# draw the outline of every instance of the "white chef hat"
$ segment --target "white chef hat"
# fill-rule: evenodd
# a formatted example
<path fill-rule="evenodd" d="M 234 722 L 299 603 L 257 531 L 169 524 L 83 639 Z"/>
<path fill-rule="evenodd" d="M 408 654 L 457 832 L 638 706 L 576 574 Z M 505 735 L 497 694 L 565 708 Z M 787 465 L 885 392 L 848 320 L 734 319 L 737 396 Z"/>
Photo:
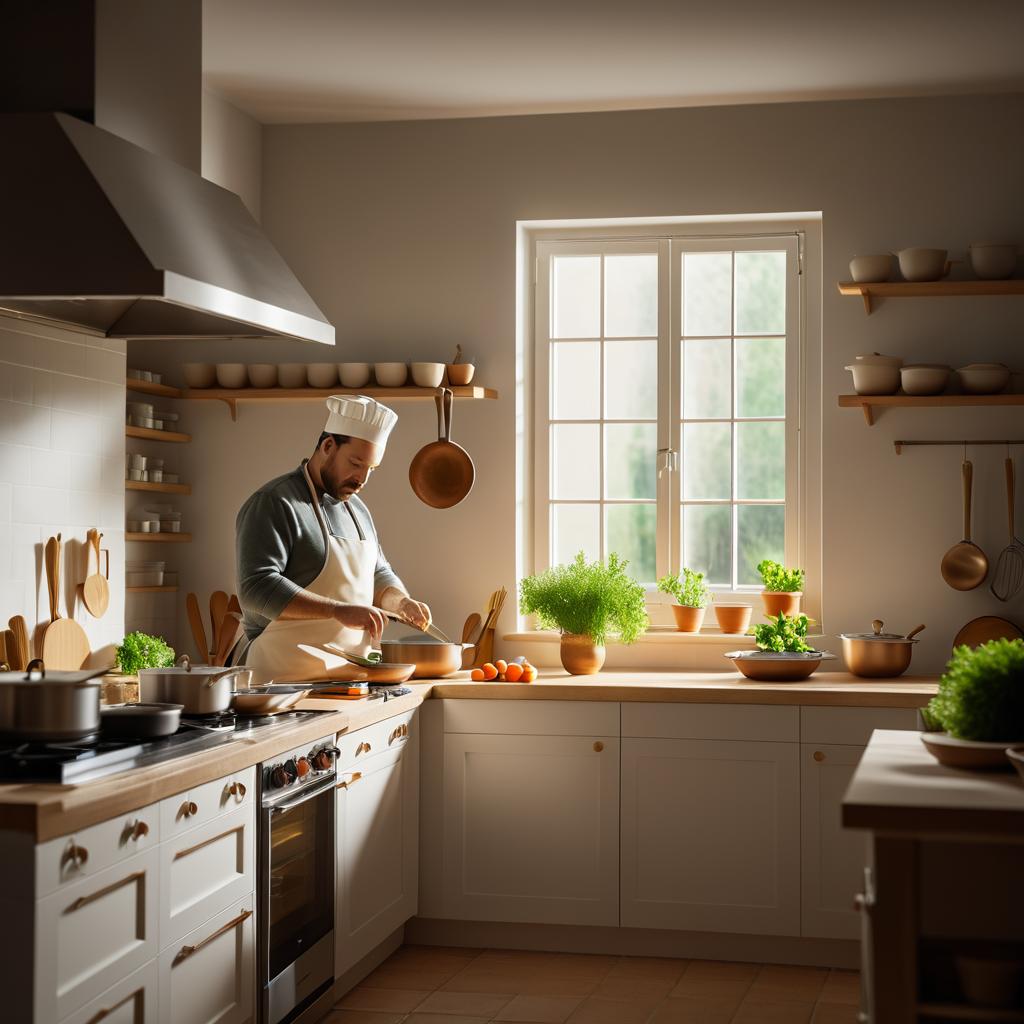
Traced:
<path fill-rule="evenodd" d="M 390 408 L 367 396 L 356 395 L 336 396 L 327 397 L 326 403 L 328 415 L 324 431 L 329 433 L 362 439 L 381 446 L 385 446 L 389 435 L 398 419 L 397 414 Z"/>

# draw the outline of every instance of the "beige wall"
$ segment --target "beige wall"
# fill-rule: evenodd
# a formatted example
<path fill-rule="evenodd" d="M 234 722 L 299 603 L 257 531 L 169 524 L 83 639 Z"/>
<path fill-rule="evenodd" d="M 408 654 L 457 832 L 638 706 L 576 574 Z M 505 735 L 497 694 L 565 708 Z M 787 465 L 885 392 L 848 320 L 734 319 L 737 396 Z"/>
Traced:
<path fill-rule="evenodd" d="M 1020 185 L 1024 96 L 784 105 L 410 123 L 265 127 L 262 223 L 338 330 L 337 359 L 445 359 L 459 342 L 477 358 L 480 380 L 501 390 L 500 402 L 458 404 L 454 430 L 476 460 L 479 482 L 470 498 L 451 512 L 430 511 L 412 497 L 406 477 L 409 458 L 434 430 L 431 406 L 404 404 L 387 460 L 366 493 L 390 556 L 415 593 L 435 604 L 442 627 L 453 632 L 494 586 L 515 587 L 514 446 L 516 221 L 522 220 L 822 211 L 823 220 L 824 625 L 827 632 L 864 629 L 875 616 L 897 629 L 927 622 L 916 667 L 940 668 L 956 628 L 975 615 L 1005 611 L 985 589 L 962 595 L 945 588 L 937 571 L 941 555 L 960 535 L 958 450 L 924 448 L 896 458 L 891 443 L 895 437 L 1024 437 L 1020 411 L 890 411 L 868 430 L 858 412 L 837 409 L 834 396 L 851 388 L 844 366 L 860 351 L 894 352 L 914 361 L 1004 360 L 1024 370 L 1019 354 L 1024 304 L 1016 298 L 886 302 L 868 319 L 858 301 L 836 295 L 852 255 L 917 244 L 947 246 L 960 257 L 973 239 L 1024 239 L 1024 193 Z M 195 475 L 196 540 L 188 554 L 190 571 L 204 592 L 231 579 L 232 517 L 257 483 L 289 468 L 311 445 L 323 416 L 314 406 L 245 407 L 234 424 L 223 409 L 194 403 L 187 413 L 199 442 L 189 447 Z M 321 360 L 330 355 L 311 346 L 270 343 L 150 345 L 145 357 L 170 364 L 190 358 Z M 975 452 L 977 538 L 994 557 L 1004 541 L 1001 449 Z M 1007 611 L 1024 619 L 1020 598 Z M 511 601 L 502 626 L 514 626 Z"/>
<path fill-rule="evenodd" d="M 262 127 L 257 121 L 216 94 L 204 89 L 202 96 L 202 176 L 239 195 L 254 218 L 260 220 L 262 155 Z"/>

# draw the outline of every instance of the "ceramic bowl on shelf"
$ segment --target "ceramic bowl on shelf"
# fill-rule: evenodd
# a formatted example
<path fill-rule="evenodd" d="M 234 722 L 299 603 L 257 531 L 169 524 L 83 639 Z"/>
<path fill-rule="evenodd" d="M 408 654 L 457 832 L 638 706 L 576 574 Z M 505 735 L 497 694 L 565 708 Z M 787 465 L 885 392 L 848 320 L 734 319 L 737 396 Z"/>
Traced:
<path fill-rule="evenodd" d="M 184 378 L 187 386 L 191 388 L 210 388 L 216 385 L 216 368 L 214 364 L 206 363 L 185 363 L 183 367 Z"/>
<path fill-rule="evenodd" d="M 987 363 L 976 363 L 957 369 L 957 373 L 965 392 L 972 394 L 994 394 L 1004 391 L 1010 379 L 1010 369 L 1003 364 Z"/>
<path fill-rule="evenodd" d="M 1017 244 L 993 243 L 972 243 L 969 247 L 969 255 L 972 272 L 979 278 L 992 280 L 1009 279 L 1015 271 L 1018 257 L 1018 248 Z"/>
<path fill-rule="evenodd" d="M 371 368 L 369 363 L 361 362 L 345 362 L 336 364 L 341 386 L 348 388 L 361 388 L 369 383 Z"/>
<path fill-rule="evenodd" d="M 378 386 L 385 387 L 402 387 L 406 382 L 408 371 L 407 365 L 403 362 L 376 362 L 374 366 L 374 375 Z"/>
<path fill-rule="evenodd" d="M 889 281 L 892 276 L 894 267 L 892 254 L 887 253 L 878 255 L 856 256 L 850 261 L 850 273 L 853 281 L 859 283 L 877 283 Z"/>
<path fill-rule="evenodd" d="M 815 651 L 801 653 L 795 652 L 772 652 L 756 650 L 726 652 L 725 657 L 731 659 L 739 672 L 750 680 L 769 682 L 793 682 L 808 678 L 817 670 L 823 660 L 833 660 L 837 657 L 829 652 Z"/>
<path fill-rule="evenodd" d="M 278 365 L 278 382 L 280 387 L 288 389 L 302 388 L 306 386 L 306 363 L 283 363 Z"/>
<path fill-rule="evenodd" d="M 447 365 L 447 370 L 449 383 L 453 386 L 466 386 L 470 384 L 473 378 L 475 370 L 474 364 L 470 363 L 452 363 Z"/>
<path fill-rule="evenodd" d="M 870 353 L 856 356 L 854 363 L 844 368 L 853 374 L 854 391 L 860 395 L 891 395 L 896 393 L 900 385 L 900 370 L 903 360 L 899 357 L 883 355 L 878 353 Z"/>
<path fill-rule="evenodd" d="M 900 271 L 904 279 L 909 282 L 921 282 L 938 281 L 949 272 L 948 251 L 944 249 L 917 247 L 913 247 L 897 251 Z"/>
<path fill-rule="evenodd" d="M 307 378 L 309 385 L 314 388 L 331 388 L 338 384 L 338 376 L 336 364 L 332 363 L 309 363 L 307 367 Z"/>
<path fill-rule="evenodd" d="M 941 394 L 947 387 L 952 370 L 949 366 L 941 364 L 911 364 L 901 367 L 900 376 L 902 389 L 907 395 L 918 396 L 924 396 Z"/>
<path fill-rule="evenodd" d="M 412 362 L 411 367 L 411 373 L 414 384 L 419 387 L 434 388 L 440 386 L 444 376 L 445 364 L 437 362 Z"/>
<path fill-rule="evenodd" d="M 248 379 L 246 363 L 217 363 L 216 368 L 216 378 L 220 387 L 228 389 L 237 389 L 245 387 Z"/>
<path fill-rule="evenodd" d="M 262 389 L 276 387 L 278 379 L 278 369 L 276 364 L 260 364 L 249 364 L 247 371 L 249 383 L 252 387 Z"/>

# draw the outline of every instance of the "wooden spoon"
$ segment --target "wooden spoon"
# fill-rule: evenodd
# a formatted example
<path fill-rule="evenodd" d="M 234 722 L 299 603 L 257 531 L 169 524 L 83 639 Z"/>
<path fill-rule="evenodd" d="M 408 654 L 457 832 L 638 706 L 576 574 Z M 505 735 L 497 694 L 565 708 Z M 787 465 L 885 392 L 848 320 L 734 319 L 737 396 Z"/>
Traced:
<path fill-rule="evenodd" d="M 90 655 L 89 639 L 80 624 L 72 618 L 61 618 L 59 611 L 61 556 L 61 534 L 47 541 L 45 552 L 45 564 L 50 600 L 51 622 L 46 627 L 43 637 L 42 658 L 47 667 L 59 671 L 78 671 Z"/>
<path fill-rule="evenodd" d="M 97 529 L 90 529 L 87 534 L 87 575 L 83 585 L 83 601 L 89 612 L 96 618 L 102 617 L 109 608 L 109 585 L 107 579 L 100 573 L 101 552 L 100 543 L 103 535 Z M 96 572 L 89 575 L 88 570 L 90 560 L 90 551 L 94 553 L 96 566 Z"/>
<path fill-rule="evenodd" d="M 969 460 L 965 460 L 962 466 L 964 513 L 964 538 L 948 550 L 941 561 L 941 573 L 946 583 L 955 590 L 964 591 L 975 589 L 983 583 L 987 575 L 989 565 L 985 553 L 971 541 L 971 505 L 973 474 L 973 466 Z"/>
<path fill-rule="evenodd" d="M 220 627 L 228 610 L 229 598 L 226 592 L 217 590 L 210 595 L 210 614 L 212 626 L 212 637 L 211 652 L 216 653 L 220 647 Z"/>
<path fill-rule="evenodd" d="M 203 620 L 196 593 L 188 593 L 186 600 L 186 607 L 194 642 L 197 649 L 200 662 L 205 662 L 209 655 L 209 647 L 207 643 Z"/>
<path fill-rule="evenodd" d="M 473 642 L 472 638 L 479 628 L 482 622 L 481 614 L 473 612 L 466 620 L 461 637 L 463 643 Z"/>
<path fill-rule="evenodd" d="M 22 616 L 16 615 L 11 618 L 8 624 L 10 628 L 7 632 L 7 640 L 8 662 L 13 670 L 27 670 L 29 659 L 29 642 L 27 624 Z"/>

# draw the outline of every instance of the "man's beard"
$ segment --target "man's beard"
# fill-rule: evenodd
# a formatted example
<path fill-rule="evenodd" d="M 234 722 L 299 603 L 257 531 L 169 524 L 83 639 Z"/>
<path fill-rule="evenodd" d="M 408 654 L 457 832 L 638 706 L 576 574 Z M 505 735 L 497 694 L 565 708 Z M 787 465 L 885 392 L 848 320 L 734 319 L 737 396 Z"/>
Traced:
<path fill-rule="evenodd" d="M 358 478 L 350 477 L 339 482 L 331 467 L 325 465 L 321 470 L 321 479 L 325 491 L 337 500 L 344 501 L 360 490 L 362 485 Z"/>

